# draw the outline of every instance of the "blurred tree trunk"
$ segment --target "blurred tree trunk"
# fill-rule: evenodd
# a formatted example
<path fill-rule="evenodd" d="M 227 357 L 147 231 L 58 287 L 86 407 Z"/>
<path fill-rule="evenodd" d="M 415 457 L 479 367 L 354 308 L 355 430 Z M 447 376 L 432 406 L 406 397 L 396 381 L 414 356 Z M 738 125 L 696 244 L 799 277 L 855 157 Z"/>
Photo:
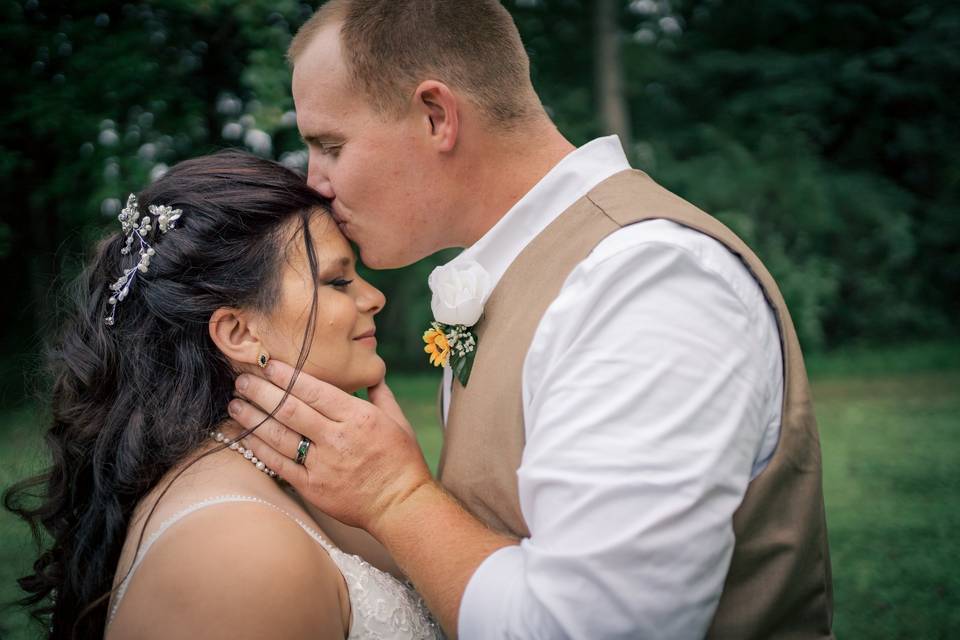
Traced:
<path fill-rule="evenodd" d="M 598 106 L 600 111 L 602 126 L 607 133 L 618 135 L 625 149 L 629 150 L 632 145 L 629 110 L 624 90 L 623 69 L 620 41 L 619 14 L 621 4 L 619 0 L 596 0 L 594 7 L 594 26 L 595 34 L 594 71 Z"/>

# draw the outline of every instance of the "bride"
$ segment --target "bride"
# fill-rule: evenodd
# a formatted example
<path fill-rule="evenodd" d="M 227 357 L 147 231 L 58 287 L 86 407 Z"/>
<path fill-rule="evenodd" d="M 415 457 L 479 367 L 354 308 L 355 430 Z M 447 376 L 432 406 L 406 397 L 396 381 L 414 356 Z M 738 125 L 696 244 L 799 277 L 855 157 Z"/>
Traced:
<path fill-rule="evenodd" d="M 416 594 L 387 571 L 400 575 L 373 539 L 308 509 L 275 473 L 245 450 L 243 439 L 230 440 L 225 413 L 237 373 L 255 371 L 274 356 L 350 392 L 378 384 L 386 369 L 376 350 L 374 317 L 386 302 L 382 293 L 356 275 L 353 251 L 327 212 L 327 202 L 289 169 L 244 153 L 230 151 L 183 162 L 131 200 L 120 215 L 121 231 L 102 241 L 80 280 L 74 309 L 49 356 L 53 377 L 52 422 L 46 438 L 53 460 L 48 472 L 9 490 L 6 504 L 46 534 L 47 546 L 21 583 L 36 614 L 50 625 L 50 637 L 163 638 L 432 638 L 440 634 Z M 367 561 L 349 552 L 367 550 Z"/>

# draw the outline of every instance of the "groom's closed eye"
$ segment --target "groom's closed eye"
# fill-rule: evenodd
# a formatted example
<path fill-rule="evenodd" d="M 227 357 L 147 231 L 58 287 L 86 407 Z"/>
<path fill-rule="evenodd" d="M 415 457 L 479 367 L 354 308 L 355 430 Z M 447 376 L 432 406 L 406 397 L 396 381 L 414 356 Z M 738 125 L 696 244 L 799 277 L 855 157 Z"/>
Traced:
<path fill-rule="evenodd" d="M 335 157 L 339 154 L 344 142 L 338 138 L 331 136 L 326 136 L 308 135 L 302 137 L 304 144 L 311 148 L 315 149 L 324 155 L 329 155 Z"/>
<path fill-rule="evenodd" d="M 323 143 L 317 147 L 318 151 L 322 154 L 334 157 L 337 157 L 343 145 L 339 144 Z"/>

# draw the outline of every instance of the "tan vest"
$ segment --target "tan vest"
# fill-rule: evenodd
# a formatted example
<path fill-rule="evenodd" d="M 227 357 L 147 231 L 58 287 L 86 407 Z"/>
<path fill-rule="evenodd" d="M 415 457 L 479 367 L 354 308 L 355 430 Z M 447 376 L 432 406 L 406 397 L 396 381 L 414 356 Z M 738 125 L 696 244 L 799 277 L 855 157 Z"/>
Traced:
<path fill-rule="evenodd" d="M 785 375 L 781 435 L 776 451 L 765 470 L 753 480 L 733 520 L 736 543 L 725 585 L 708 637 L 740 640 L 776 638 L 832 638 L 832 587 L 821 481 L 820 447 L 803 360 L 794 326 L 778 287 L 759 259 L 734 233 L 712 217 L 656 184 L 645 173 L 630 170 L 613 175 L 567 209 L 526 247 L 508 269 L 486 303 L 484 316 L 476 326 L 478 349 L 468 386 L 454 385 L 438 475 L 443 485 L 489 527 L 523 538 L 530 535 L 518 502 L 517 473 L 525 441 L 522 404 L 522 365 L 539 322 L 574 267 L 585 258 L 602 239 L 623 226 L 651 219 L 666 219 L 705 233 L 722 243 L 742 260 L 762 287 L 777 316 L 781 337 Z"/>

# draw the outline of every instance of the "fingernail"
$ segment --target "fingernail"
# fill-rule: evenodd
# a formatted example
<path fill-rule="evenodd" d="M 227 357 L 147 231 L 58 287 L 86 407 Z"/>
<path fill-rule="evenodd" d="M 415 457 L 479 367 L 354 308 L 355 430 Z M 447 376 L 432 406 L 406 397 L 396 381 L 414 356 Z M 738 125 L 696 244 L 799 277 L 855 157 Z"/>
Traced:
<path fill-rule="evenodd" d="M 242 403 L 236 400 L 232 400 L 228 405 L 228 411 L 230 415 L 235 417 L 241 413 L 242 407 Z"/>
<path fill-rule="evenodd" d="M 235 385 L 238 391 L 242 392 L 246 390 L 249 384 L 249 381 L 246 375 L 242 375 L 237 378 Z"/>

